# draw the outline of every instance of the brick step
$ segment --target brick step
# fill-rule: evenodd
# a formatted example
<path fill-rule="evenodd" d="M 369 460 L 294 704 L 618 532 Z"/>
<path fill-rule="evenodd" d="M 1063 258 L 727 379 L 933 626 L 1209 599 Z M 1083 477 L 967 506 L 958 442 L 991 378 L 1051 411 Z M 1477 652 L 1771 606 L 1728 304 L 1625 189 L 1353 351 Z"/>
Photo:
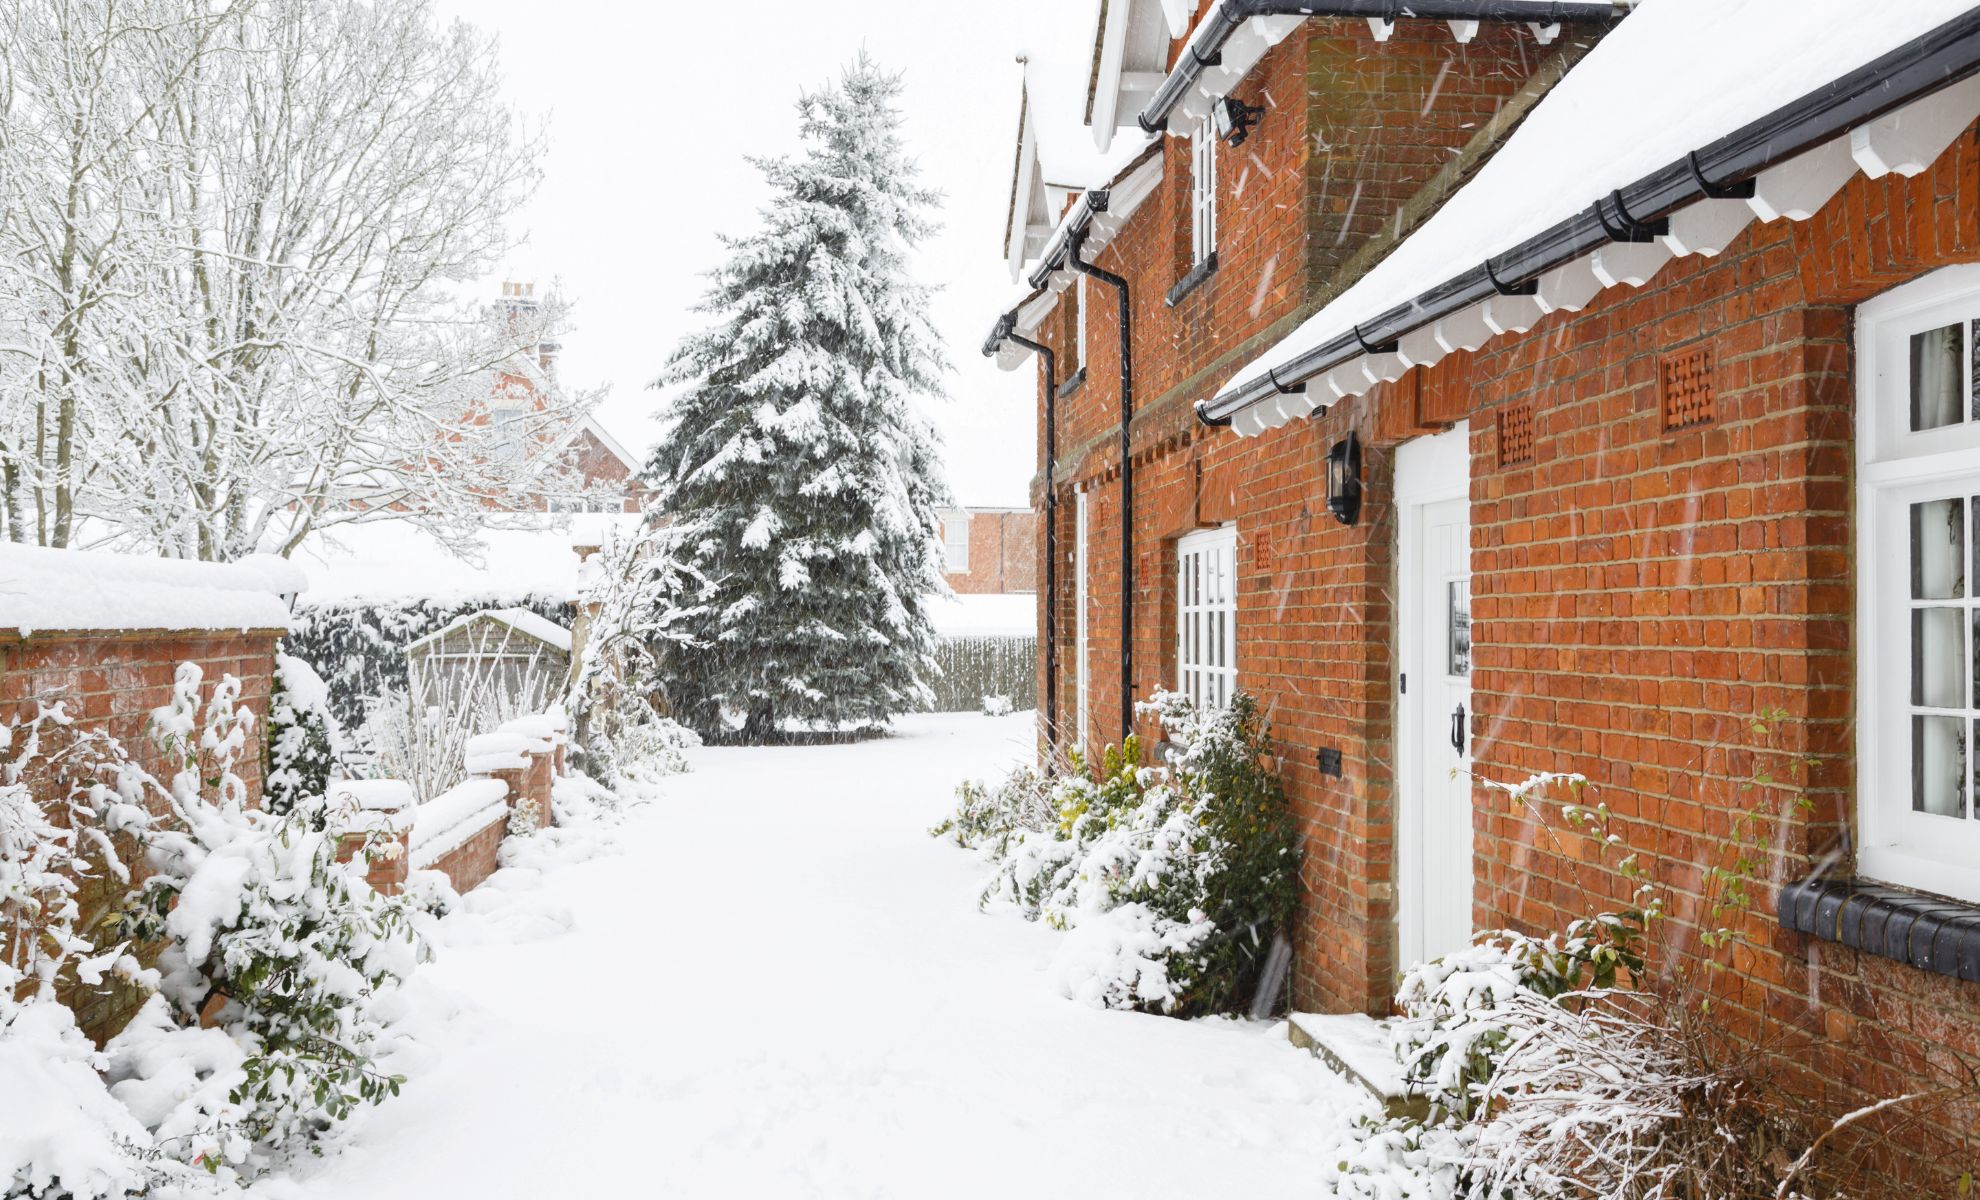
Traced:
<path fill-rule="evenodd" d="M 1293 1044 L 1308 1050 L 1332 1071 L 1360 1087 L 1382 1103 L 1389 1116 L 1428 1118 L 1427 1099 L 1412 1092 L 1405 1079 L 1401 1064 L 1395 1061 L 1389 1038 L 1388 1021 L 1379 1021 L 1362 1013 L 1337 1014 L 1292 1013 L 1288 1017 L 1288 1035 Z"/>

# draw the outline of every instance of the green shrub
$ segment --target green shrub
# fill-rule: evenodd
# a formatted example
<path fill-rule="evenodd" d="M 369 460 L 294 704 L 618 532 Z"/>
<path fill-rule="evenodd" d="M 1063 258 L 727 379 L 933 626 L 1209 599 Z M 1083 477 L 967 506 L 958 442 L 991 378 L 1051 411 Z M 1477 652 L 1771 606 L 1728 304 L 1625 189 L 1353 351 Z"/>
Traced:
<path fill-rule="evenodd" d="M 967 782 L 958 789 L 957 811 L 932 832 L 982 852 L 995 868 L 983 901 L 1010 904 L 1027 917 L 1076 934 L 1061 951 L 1060 982 L 1067 994 L 1110 1007 L 1130 1007 L 1184 1016 L 1247 1010 L 1275 936 L 1286 930 L 1297 904 L 1298 864 L 1296 830 L 1254 700 L 1240 694 L 1226 710 L 1200 710 L 1178 695 L 1163 693 L 1150 704 L 1170 738 L 1164 767 L 1142 766 L 1142 748 L 1133 737 L 1104 751 L 1095 771 L 1076 753 L 1041 770 L 1021 769 L 995 787 Z"/>

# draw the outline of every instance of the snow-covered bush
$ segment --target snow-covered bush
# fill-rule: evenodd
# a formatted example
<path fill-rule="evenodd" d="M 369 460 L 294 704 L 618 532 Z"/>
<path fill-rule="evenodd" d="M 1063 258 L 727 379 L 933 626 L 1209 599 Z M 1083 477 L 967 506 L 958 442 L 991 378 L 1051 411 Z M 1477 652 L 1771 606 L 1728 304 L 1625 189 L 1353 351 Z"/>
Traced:
<path fill-rule="evenodd" d="M 584 623 L 577 673 L 567 703 L 575 721 L 576 765 L 607 788 L 649 788 L 661 778 L 689 770 L 685 750 L 700 744 L 698 736 L 654 707 L 668 699 L 666 666 L 670 652 L 689 643 L 685 625 L 700 614 L 699 601 L 709 593 L 706 581 L 683 561 L 674 529 L 650 521 L 630 536 L 615 531 L 600 552 L 585 563 L 582 597 L 590 613 Z"/>
<path fill-rule="evenodd" d="M 224 1031 L 243 1055 L 237 1065 L 208 1053 L 209 1074 L 227 1081 L 227 1104 L 217 1102 L 218 1088 L 162 1089 L 142 1073 L 145 1062 L 171 1060 L 172 1054 L 147 1057 L 131 1042 L 117 1062 L 129 1094 L 166 1091 L 190 1105 L 149 1111 L 205 1164 L 249 1173 L 313 1143 L 361 1103 L 376 1103 L 397 1092 L 401 1080 L 378 1069 L 371 1058 L 382 1029 L 372 1002 L 407 975 L 423 953 L 409 898 L 378 896 L 362 879 L 363 864 L 339 866 L 334 818 L 303 808 L 285 815 L 247 808 L 244 785 L 234 770 L 252 731 L 253 713 L 239 704 L 240 682 L 224 676 L 202 703 L 202 671 L 190 662 L 179 667 L 173 702 L 154 714 L 154 734 L 178 768 L 168 785 L 173 820 L 150 833 L 147 857 L 151 869 L 123 923 L 128 937 L 161 940 L 159 998 L 135 1038 L 164 1038 L 164 1023 L 189 1031 L 207 1023 Z"/>
<path fill-rule="evenodd" d="M 1740 830 L 1773 828 L 1792 795 L 1752 800 L 1735 816 L 1728 864 L 1707 864 L 1702 910 L 1717 927 L 1690 956 L 1655 943 L 1670 907 L 1668 892 L 1617 831 L 1606 806 L 1585 804 L 1588 783 L 1577 775 L 1542 774 L 1515 785 L 1478 781 L 1526 811 L 1567 862 L 1601 863 L 1633 889 L 1634 907 L 1599 911 L 1550 937 L 1501 930 L 1480 935 L 1471 947 L 1408 969 L 1397 998 L 1407 1014 L 1391 1027 L 1395 1049 L 1415 1090 L 1430 1101 L 1429 1118 L 1369 1119 L 1339 1145 L 1337 1170 L 1324 1179 L 1326 1194 L 1370 1200 L 1551 1200 L 1555 1198 L 1655 1200 L 1800 1200 L 1845 1197 L 1848 1166 L 1833 1150 L 1837 1134 L 1901 1108 L 1938 1108 L 1951 1126 L 1970 1125 L 1980 1101 L 1980 1077 L 1963 1062 L 1938 1063 L 1939 1083 L 1825 1120 L 1774 1086 L 1766 1050 L 1727 1024 L 1696 966 L 1719 966 L 1740 944 L 1733 932 L 1757 894 L 1765 857 L 1750 844 L 1765 835 Z M 1772 716 L 1751 723 L 1755 733 L 1767 733 Z M 1771 782 L 1763 765 L 1754 780 Z"/>
<path fill-rule="evenodd" d="M 986 715 L 994 717 L 1009 716 L 1014 710 L 1014 704 L 1009 694 L 983 695 L 981 703 L 981 711 Z"/>
<path fill-rule="evenodd" d="M 1166 767 L 1142 767 L 1135 738 L 1105 752 L 1096 774 L 1077 756 L 1040 772 L 1022 769 L 992 789 L 970 782 L 959 788 L 957 812 L 932 832 L 981 850 L 995 867 L 984 901 L 1011 904 L 1024 914 L 1070 932 L 1055 967 L 1062 992 L 1092 1004 L 1187 1015 L 1249 1008 L 1273 939 L 1290 921 L 1296 899 L 1298 854 L 1283 788 L 1268 764 L 1269 746 L 1253 700 L 1240 694 L 1228 709 L 1201 711 L 1181 696 L 1163 692 L 1145 708 L 1159 717 L 1171 740 Z"/>
<path fill-rule="evenodd" d="M 339 756 L 345 748 L 343 731 L 330 709 L 329 687 L 308 663 L 290 654 L 277 654 L 275 661 L 274 688 L 271 699 L 262 807 L 272 813 L 285 814 L 326 793 Z"/>
<path fill-rule="evenodd" d="M 60 707 L 42 704 L 31 718 L 0 724 L 0 1082 L 0 1196 L 123 1197 L 160 1177 L 146 1160 L 147 1133 L 104 1089 L 99 1072 L 107 1064 L 57 997 L 60 986 L 99 986 L 108 971 L 133 979 L 143 974 L 121 944 L 100 952 L 93 943 L 78 898 L 83 881 L 102 876 L 129 879 L 111 837 L 140 830 L 149 822 L 140 791 L 142 778 L 112 739 L 76 728 Z"/>

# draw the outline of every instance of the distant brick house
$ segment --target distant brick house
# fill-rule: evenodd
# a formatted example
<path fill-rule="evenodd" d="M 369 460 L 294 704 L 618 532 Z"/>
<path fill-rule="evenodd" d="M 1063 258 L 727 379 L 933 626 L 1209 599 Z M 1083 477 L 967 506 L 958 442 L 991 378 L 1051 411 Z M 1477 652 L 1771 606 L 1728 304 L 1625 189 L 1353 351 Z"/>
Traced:
<path fill-rule="evenodd" d="M 941 520 L 945 576 L 950 587 L 959 594 L 997 594 L 1030 593 L 1036 590 L 1037 564 L 1037 515 L 1031 509 L 974 507 L 941 510 L 938 515 Z"/>
<path fill-rule="evenodd" d="M 1720 1011 L 1744 1036 L 1794 1039 L 1781 1073 L 1828 1112 L 1918 1085 L 1942 1048 L 1980 1055 L 1980 678 L 1970 567 L 1980 520 L 1980 410 L 1973 381 L 1980 330 L 1980 13 L 1954 2 L 1848 8 L 1661 0 L 1620 18 L 1605 5 L 1478 5 L 1479 19 L 1362 19 L 1310 4 L 1105 0 L 1096 37 L 1067 36 L 1074 81 L 1051 81 L 1033 56 L 1004 245 L 1014 274 L 1035 290 L 999 320 L 984 349 L 1010 367 L 1039 362 L 1041 692 L 1051 737 L 1095 745 L 1134 727 L 1131 701 L 1168 686 L 1216 704 L 1242 688 L 1268 712 L 1308 846 L 1293 1001 L 1305 1010 L 1386 1012 L 1399 969 L 1504 925 L 1544 930 L 1630 895 L 1624 879 L 1574 862 L 1469 774 L 1510 783 L 1542 770 L 1583 772 L 1681 899 L 1680 924 L 1702 922 L 1703 874 L 1730 854 L 1729 829 L 1754 798 L 1756 720 L 1776 751 L 1814 763 L 1806 779 L 1760 787 L 1782 805 L 1767 890 L 1742 931 L 1761 947 L 1729 985 Z M 1974 1166 L 1971 1131 L 1939 1129 L 1941 1150 L 1892 1169 L 1947 1180 Z M 1076 147 L 1052 123 L 1088 126 Z"/>

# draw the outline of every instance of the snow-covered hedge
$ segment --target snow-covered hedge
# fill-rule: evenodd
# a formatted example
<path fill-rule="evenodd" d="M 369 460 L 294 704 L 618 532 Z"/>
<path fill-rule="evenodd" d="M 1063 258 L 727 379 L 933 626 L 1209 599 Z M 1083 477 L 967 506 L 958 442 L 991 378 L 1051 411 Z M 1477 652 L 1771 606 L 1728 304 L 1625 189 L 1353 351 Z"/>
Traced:
<path fill-rule="evenodd" d="M 304 606 L 295 614 L 284 650 L 310 664 L 329 684 L 329 709 L 345 728 L 356 730 L 364 719 L 369 701 L 392 692 L 403 692 L 407 685 L 406 647 L 466 615 L 486 609 L 521 608 L 561 625 L 570 622 L 569 605 L 561 598 L 530 594 L 494 594 L 441 600 L 361 601 Z"/>
<path fill-rule="evenodd" d="M 1280 781 L 1270 767 L 1267 735 L 1252 698 L 1240 695 L 1227 710 L 1201 710 L 1179 695 L 1164 692 L 1145 708 L 1157 714 L 1170 739 L 1165 767 L 1141 767 L 1136 742 L 1107 750 L 1096 774 L 1077 758 L 1043 772 L 1021 770 L 994 787 L 968 782 L 959 789 L 957 812 L 933 832 L 982 851 L 995 868 L 984 902 L 1006 904 L 1068 932 L 1055 968 L 1062 993 L 1093 1005 L 1189 1015 L 1249 1009 L 1276 935 L 1285 930 L 1296 904 L 1298 857 L 1293 822 Z"/>

